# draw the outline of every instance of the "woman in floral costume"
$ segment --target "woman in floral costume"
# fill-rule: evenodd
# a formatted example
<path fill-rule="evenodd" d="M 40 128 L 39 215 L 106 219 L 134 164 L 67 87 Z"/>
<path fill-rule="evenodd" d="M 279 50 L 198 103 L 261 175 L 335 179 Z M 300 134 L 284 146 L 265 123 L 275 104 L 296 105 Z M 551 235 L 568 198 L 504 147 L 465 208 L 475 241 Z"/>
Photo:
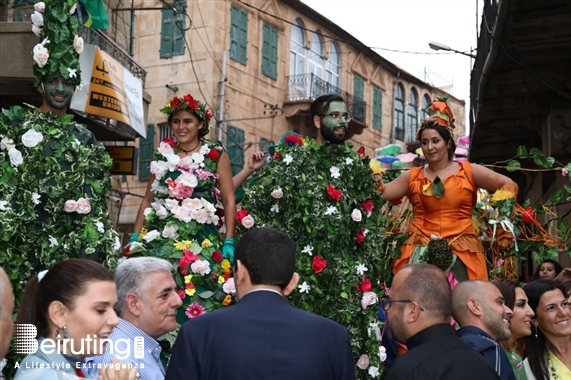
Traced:
<path fill-rule="evenodd" d="M 409 238 L 401 247 L 401 257 L 394 261 L 393 272 L 397 273 L 400 268 L 409 262 L 427 262 L 437 265 L 446 272 L 452 287 L 459 281 L 470 279 L 488 280 L 488 273 L 484 249 L 476 233 L 472 220 L 472 212 L 476 202 L 478 188 L 483 188 L 491 192 L 499 191 L 495 196 L 515 198 L 518 186 L 509 178 L 479 165 L 466 162 L 456 163 L 453 159 L 456 146 L 453 138 L 454 118 L 445 98 L 433 102 L 427 110 L 430 116 L 421 124 L 417 137 L 427 162 L 426 166 L 410 169 L 385 186 L 382 182 L 379 187 L 386 200 L 397 200 L 406 195 L 412 204 L 414 217 L 409 228 Z M 499 244 L 509 244 L 513 242 L 513 235 L 499 226 L 497 238 Z"/>
<path fill-rule="evenodd" d="M 160 111 L 167 115 L 174 137 L 161 142 L 151 166 L 151 173 L 146 194 L 139 209 L 131 242 L 126 251 L 127 256 L 139 254 L 159 257 L 173 261 L 177 270 L 175 278 L 183 304 L 176 319 L 181 323 L 200 314 L 226 306 L 233 301 L 234 285 L 231 277 L 231 265 L 233 260 L 235 215 L 236 209 L 230 162 L 228 156 L 221 145 L 208 143 L 204 138 L 208 132 L 212 113 L 207 106 L 188 94 L 182 97 L 175 97 Z M 226 219 L 226 238 L 223 245 L 217 226 L 221 222 L 216 213 L 216 199 L 220 196 L 224 207 Z"/>

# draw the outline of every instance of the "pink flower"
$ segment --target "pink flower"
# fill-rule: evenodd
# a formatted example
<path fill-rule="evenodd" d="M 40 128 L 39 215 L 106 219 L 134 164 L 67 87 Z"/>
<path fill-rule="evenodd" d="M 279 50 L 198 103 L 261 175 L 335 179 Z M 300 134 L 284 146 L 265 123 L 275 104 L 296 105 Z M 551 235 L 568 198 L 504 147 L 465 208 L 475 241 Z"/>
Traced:
<path fill-rule="evenodd" d="M 362 370 L 364 370 L 368 368 L 369 364 L 369 359 L 368 355 L 364 354 L 360 356 L 357 362 L 357 367 Z"/>
<path fill-rule="evenodd" d="M 193 273 L 197 273 L 203 276 L 209 274 L 211 270 L 209 261 L 203 260 L 197 260 L 191 264 L 191 269 Z"/>
<path fill-rule="evenodd" d="M 175 198 L 181 199 L 185 198 L 189 198 L 192 194 L 194 189 L 192 187 L 186 186 L 176 186 L 176 187 L 170 189 L 170 195 Z"/>
<path fill-rule="evenodd" d="M 68 212 L 69 213 L 76 211 L 76 210 L 78 206 L 76 201 L 74 200 L 67 200 L 65 203 L 64 207 L 64 211 Z"/>
<path fill-rule="evenodd" d="M 200 304 L 192 303 L 194 304 L 190 304 L 188 308 L 186 309 L 185 313 L 189 319 L 192 319 L 199 316 L 204 314 L 205 310 L 203 306 L 199 305 Z"/>
<path fill-rule="evenodd" d="M 377 303 L 378 299 L 377 295 L 373 292 L 368 291 L 370 292 L 365 292 L 362 297 L 361 304 L 362 308 L 365 309 L 369 306 L 373 305 Z"/>
<path fill-rule="evenodd" d="M 79 214 L 88 214 L 91 210 L 91 206 L 89 200 L 86 199 L 82 197 L 77 200 L 77 207 L 76 212 Z"/>
<path fill-rule="evenodd" d="M 242 219 L 241 223 L 245 228 L 250 229 L 256 223 L 251 215 L 247 215 Z"/>
<path fill-rule="evenodd" d="M 177 293 L 181 299 L 182 299 L 186 298 L 186 294 L 184 290 L 179 289 L 177 292 Z"/>
<path fill-rule="evenodd" d="M 42 13 L 46 12 L 45 11 L 45 3 L 43 2 L 39 2 L 35 4 L 34 3 L 34 7 L 35 11 Z"/>
<path fill-rule="evenodd" d="M 570 171 L 566 168 L 562 168 L 562 175 L 564 176 L 568 176 L 569 172 Z"/>

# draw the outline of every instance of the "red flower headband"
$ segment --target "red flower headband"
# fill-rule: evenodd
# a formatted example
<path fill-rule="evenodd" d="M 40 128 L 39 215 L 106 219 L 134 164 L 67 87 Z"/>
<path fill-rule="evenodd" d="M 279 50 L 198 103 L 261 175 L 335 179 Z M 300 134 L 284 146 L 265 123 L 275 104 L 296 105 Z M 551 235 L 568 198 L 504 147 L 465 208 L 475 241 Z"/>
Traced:
<path fill-rule="evenodd" d="M 160 112 L 164 114 L 169 116 L 172 114 L 182 110 L 189 110 L 195 114 L 199 118 L 204 121 L 208 124 L 213 116 L 211 109 L 204 104 L 200 101 L 193 98 L 190 94 L 187 94 L 182 97 L 174 96 L 164 107 L 160 109 Z"/>

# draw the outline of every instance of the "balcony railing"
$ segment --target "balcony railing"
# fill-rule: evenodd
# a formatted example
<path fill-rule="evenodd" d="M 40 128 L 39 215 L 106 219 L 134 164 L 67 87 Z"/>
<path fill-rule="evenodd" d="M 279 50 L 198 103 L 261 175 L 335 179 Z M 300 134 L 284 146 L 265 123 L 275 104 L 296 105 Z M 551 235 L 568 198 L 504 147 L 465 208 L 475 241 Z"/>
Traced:
<path fill-rule="evenodd" d="M 339 88 L 311 73 L 312 74 L 299 74 L 288 77 L 288 94 L 287 101 L 313 101 L 318 97 L 325 94 L 338 94 L 344 98 L 348 111 L 352 118 L 364 124 L 366 121 L 366 102 Z"/>

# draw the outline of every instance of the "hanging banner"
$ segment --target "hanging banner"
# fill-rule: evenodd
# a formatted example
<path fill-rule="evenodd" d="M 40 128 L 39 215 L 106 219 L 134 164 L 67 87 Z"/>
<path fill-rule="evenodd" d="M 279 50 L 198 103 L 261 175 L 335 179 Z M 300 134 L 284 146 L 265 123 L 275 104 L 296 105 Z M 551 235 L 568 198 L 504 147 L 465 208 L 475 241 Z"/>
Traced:
<path fill-rule="evenodd" d="M 82 80 L 83 88 L 75 93 L 72 99 L 71 108 L 75 110 L 105 118 L 116 120 L 130 126 L 143 137 L 146 137 L 146 129 L 144 124 L 142 82 L 107 53 L 96 46 L 86 44 L 80 56 L 80 62 L 82 73 Z"/>

